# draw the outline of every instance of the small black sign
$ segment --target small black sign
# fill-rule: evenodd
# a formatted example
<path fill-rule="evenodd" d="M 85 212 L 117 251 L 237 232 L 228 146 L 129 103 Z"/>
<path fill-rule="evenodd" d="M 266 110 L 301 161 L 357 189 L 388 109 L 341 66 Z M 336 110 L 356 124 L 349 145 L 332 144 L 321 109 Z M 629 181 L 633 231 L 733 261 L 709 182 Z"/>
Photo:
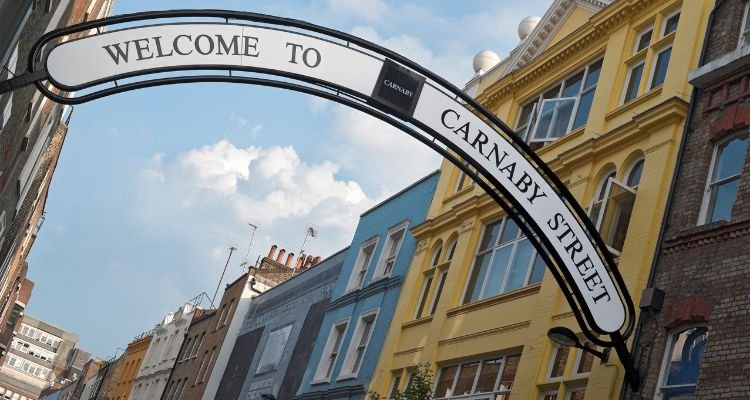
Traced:
<path fill-rule="evenodd" d="M 386 59 L 380 73 L 371 97 L 375 101 L 389 110 L 410 117 L 413 115 L 418 99 L 425 81 L 424 77 L 388 59 Z"/>

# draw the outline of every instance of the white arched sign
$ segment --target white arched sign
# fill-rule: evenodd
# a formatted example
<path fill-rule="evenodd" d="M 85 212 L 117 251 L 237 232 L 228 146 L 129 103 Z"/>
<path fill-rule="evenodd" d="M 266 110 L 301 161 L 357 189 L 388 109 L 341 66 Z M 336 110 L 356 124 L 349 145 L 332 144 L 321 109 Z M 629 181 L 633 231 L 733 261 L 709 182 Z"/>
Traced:
<path fill-rule="evenodd" d="M 233 76 L 231 71 L 261 73 L 265 76 L 280 76 L 314 85 L 315 89 L 284 82 L 269 84 L 326 96 L 368 112 L 409 132 L 417 129 L 443 144 L 468 162 L 487 181 L 477 180 L 520 224 L 540 249 L 588 336 L 604 346 L 619 342 L 632 331 L 634 314 L 632 302 L 614 263 L 597 233 L 569 192 L 532 151 L 504 124 L 457 88 L 405 58 L 356 37 L 299 21 L 249 13 L 193 10 L 134 14 L 93 21 L 46 34 L 38 43 L 30 60 L 28 77 L 16 78 L 15 86 L 34 82 L 43 93 L 56 101 L 72 104 L 136 88 L 181 82 L 210 80 L 269 82 L 260 78 Z M 230 71 L 227 76 L 191 77 L 171 81 L 163 78 L 120 84 L 118 80 L 180 70 L 213 70 Z M 170 23 L 152 24 L 110 31 L 64 42 L 58 40 L 67 34 L 127 22 L 143 22 L 170 17 Z M 175 17 L 222 17 L 222 22 L 171 22 Z M 0 93 L 13 87 L 13 82 L 4 86 L 0 82 Z M 598 339 L 597 334 L 609 335 L 613 341 Z M 83 90 L 90 92 L 75 98 L 72 94 Z"/>

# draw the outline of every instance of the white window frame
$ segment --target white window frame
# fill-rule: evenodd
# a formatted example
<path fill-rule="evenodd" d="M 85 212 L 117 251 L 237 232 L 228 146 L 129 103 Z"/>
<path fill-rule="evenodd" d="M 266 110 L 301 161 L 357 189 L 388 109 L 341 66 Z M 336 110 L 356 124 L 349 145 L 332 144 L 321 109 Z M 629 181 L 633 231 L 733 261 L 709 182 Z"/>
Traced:
<path fill-rule="evenodd" d="M 588 353 L 582 349 L 578 348 L 576 350 L 576 356 L 573 368 L 572 375 L 574 379 L 578 378 L 582 378 L 590 376 L 591 372 L 587 372 L 579 373 L 578 370 L 582 361 L 583 361 L 583 356 Z M 581 341 L 586 346 L 591 347 L 594 345 L 587 341 Z"/>
<path fill-rule="evenodd" d="M 576 387 L 568 389 L 566 396 L 566 400 L 570 400 L 572 399 L 572 395 L 575 393 L 583 391 L 584 393 L 586 390 L 586 386 L 581 386 L 583 387 Z"/>
<path fill-rule="evenodd" d="M 579 95 L 574 97 L 560 97 L 549 99 L 543 99 L 539 108 L 540 112 L 538 114 L 528 141 L 531 143 L 539 142 L 543 143 L 555 141 L 566 135 L 570 132 L 576 116 L 580 99 L 580 91 Z M 553 112 L 553 116 L 549 126 L 547 134 L 543 137 L 535 137 L 538 129 L 542 112 L 545 108 L 545 104 L 555 102 L 563 102 L 566 101 L 573 101 L 573 106 L 571 113 L 570 118 L 566 127 L 566 131 L 562 136 L 556 137 L 549 137 L 549 129 L 551 129 L 558 117 L 558 110 L 556 107 Z M 584 85 L 585 81 L 585 74 L 581 85 Z"/>
<path fill-rule="evenodd" d="M 367 274 L 373 261 L 379 240 L 379 236 L 375 236 L 362 242 L 348 282 L 346 292 L 352 291 L 361 288 L 364 284 L 366 282 Z M 365 257 L 365 250 L 371 248 L 372 248 L 369 260 L 368 260 L 367 265 L 363 265 Z M 361 283 L 356 284 L 361 271 L 362 275 Z"/>
<path fill-rule="evenodd" d="M 317 383 L 330 382 L 334 374 L 335 366 L 341 355 L 341 348 L 343 347 L 350 325 L 350 318 L 346 318 L 333 323 L 329 332 L 327 341 L 315 372 L 312 384 Z M 337 349 L 332 348 L 335 344 L 335 339 L 334 334 L 340 325 L 346 325 L 341 333 L 341 338 Z M 332 364 L 330 368 L 331 374 L 327 376 L 328 362 L 331 356 L 335 351 L 336 355 L 331 362 Z"/>
<path fill-rule="evenodd" d="M 442 296 L 442 292 L 444 289 L 444 285 L 447 278 L 448 270 L 446 270 L 441 272 L 438 276 L 437 280 L 435 283 L 435 289 L 433 293 L 428 315 L 434 315 L 435 311 L 436 311 L 437 303 L 439 300 L 438 294 L 440 289 L 440 296 Z M 443 286 L 441 289 L 441 281 Z M 443 277 L 445 280 L 444 282 Z"/>
<path fill-rule="evenodd" d="M 385 243 L 380 252 L 376 269 L 373 275 L 372 281 L 389 277 L 391 276 L 395 267 L 401 249 L 408 233 L 409 220 L 400 223 L 390 228 L 387 234 Z M 401 237 L 392 256 L 388 256 L 393 246 L 393 236 L 399 233 L 401 231 Z M 393 258 L 393 264 L 390 271 L 386 273 L 385 268 L 391 257 Z"/>
<path fill-rule="evenodd" d="M 433 280 L 433 275 L 426 275 L 424 279 L 416 307 L 414 312 L 413 319 L 419 319 L 427 306 L 429 292 L 431 288 Z"/>
<path fill-rule="evenodd" d="M 558 400 L 557 399 L 559 395 L 559 389 L 555 390 L 551 390 L 545 391 L 541 393 L 539 399 L 542 400 L 547 400 L 549 397 L 546 396 L 555 396 L 554 399 L 554 400 Z"/>
<path fill-rule="evenodd" d="M 500 385 L 508 363 L 507 362 L 509 357 L 520 357 L 520 354 L 505 354 L 492 357 L 486 357 L 478 359 L 470 359 L 454 364 L 453 363 L 440 366 L 433 386 L 432 393 L 434 399 L 443 400 L 458 398 L 469 400 L 485 400 L 489 398 L 496 398 L 499 394 L 511 395 L 513 388 L 501 390 Z M 500 370 L 495 378 L 495 383 L 491 392 L 472 393 L 468 395 L 455 395 L 455 390 L 464 365 L 478 362 L 479 366 L 473 380 L 471 392 L 476 391 L 480 375 L 487 361 L 500 360 L 501 365 Z M 438 397 L 437 391 L 441 376 L 445 368 L 456 367 L 456 369 L 449 389 L 450 395 L 445 397 Z M 407 386 L 409 381 L 407 379 Z"/>
<path fill-rule="evenodd" d="M 346 354 L 337 380 L 356 378 L 364 362 L 370 342 L 375 331 L 380 308 L 377 308 L 360 314 L 355 328 L 350 338 Z M 368 337 L 362 350 L 362 359 L 356 370 L 353 370 L 353 365 L 356 352 L 362 337 L 365 320 L 372 317 L 372 325 Z"/>
<path fill-rule="evenodd" d="M 659 56 L 665 52 L 673 49 L 673 45 L 671 44 L 655 52 L 652 61 L 651 66 L 651 70 L 649 76 L 648 83 L 648 87 L 647 91 L 653 90 L 653 89 L 664 85 L 664 82 L 654 86 L 653 78 L 654 79 Z M 671 54 L 670 56 L 670 60 L 667 61 L 667 72 L 665 72 L 665 81 L 666 81 L 669 64 L 671 61 Z"/>
<path fill-rule="evenodd" d="M 459 174 L 456 181 L 454 188 L 453 193 L 456 193 L 474 184 L 472 179 L 460 168 L 457 165 L 456 167 L 458 170 Z M 469 162 L 465 161 L 463 163 L 464 167 L 470 168 Z M 466 182 L 468 179 L 468 183 Z"/>
<path fill-rule="evenodd" d="M 399 390 L 399 387 L 402 374 L 402 370 L 398 370 L 398 372 L 393 372 L 392 375 L 393 375 L 390 386 L 388 387 L 390 388 L 387 395 L 386 400 L 393 400 L 392 394 L 397 390 Z"/>
<path fill-rule="evenodd" d="M 737 138 L 745 135 L 748 142 L 748 146 L 750 149 L 750 133 L 746 130 L 736 133 L 725 138 L 715 144 L 712 153 L 712 157 L 707 178 L 701 207 L 699 215 L 698 225 L 710 224 L 708 212 L 712 206 L 711 202 L 712 192 L 713 177 L 715 170 L 720 147 Z M 739 175 L 737 179 L 741 179 L 741 171 Z"/>
<path fill-rule="evenodd" d="M 0 244 L 4 238 L 4 234 L 7 226 L 6 217 L 6 212 L 4 209 L 0 214 Z"/>
<path fill-rule="evenodd" d="M 627 78 L 622 92 L 620 104 L 623 105 L 633 101 L 637 99 L 640 95 L 640 87 L 643 81 L 644 74 L 641 71 L 641 77 L 634 97 L 628 100 L 626 100 L 628 88 L 633 77 L 633 70 L 642 65 L 645 71 L 645 59 L 642 60 L 633 64 L 628 67 Z"/>
<path fill-rule="evenodd" d="M 614 185 L 618 185 L 620 188 L 630 192 L 635 196 L 637 195 L 636 190 L 619 181 L 613 177 L 609 177 L 606 181 L 606 189 L 596 221 L 593 221 L 597 231 L 600 231 L 603 223 L 606 212 L 607 206 L 609 202 L 612 188 Z M 608 244 L 613 239 L 609 237 L 602 237 L 607 247 L 615 256 L 619 256 L 622 253 Z M 593 198 L 589 209 L 590 211 L 596 201 L 596 198 Z M 614 222 L 612 223 L 616 225 L 618 223 Z M 613 230 L 610 234 L 614 232 Z"/>
<path fill-rule="evenodd" d="M 455 256 L 455 251 L 457 247 L 458 239 L 457 237 L 450 242 L 448 244 L 446 252 L 444 254 L 444 262 L 448 262 L 452 260 Z"/>
<path fill-rule="evenodd" d="M 633 54 L 637 54 L 648 49 L 654 41 L 654 28 L 653 24 L 643 29 L 636 34 L 636 38 L 635 42 L 633 46 Z M 637 49 L 640 43 L 641 39 L 644 35 L 650 31 L 651 33 L 651 37 L 647 46 L 640 50 Z"/>
<path fill-rule="evenodd" d="M 750 1 L 746 1 L 746 3 L 744 7 L 744 11 L 743 15 L 741 28 L 737 47 L 740 48 L 746 45 L 750 46 L 750 27 L 747 23 L 748 18 L 748 14 L 750 14 Z"/>
<path fill-rule="evenodd" d="M 660 38 L 662 38 L 668 35 L 669 34 L 665 34 L 666 29 L 668 20 L 676 15 L 681 13 L 681 8 L 677 8 L 668 14 L 664 15 L 663 20 L 662 18 L 660 33 Z M 679 29 L 679 21 L 678 23 L 678 27 L 677 29 Z M 675 31 L 676 34 L 676 29 Z"/>
<path fill-rule="evenodd" d="M 665 372 L 668 370 L 667 365 L 671 358 L 671 354 L 674 350 L 673 347 L 675 343 L 675 339 L 677 335 L 687 330 L 701 327 L 706 328 L 710 333 L 710 327 L 705 324 L 685 324 L 669 331 L 659 373 L 654 396 L 654 400 L 659 400 L 663 399 L 662 390 L 664 386 L 663 382 L 665 378 Z M 685 387 L 689 385 L 681 385 Z M 697 381 L 696 383 L 696 389 L 697 387 Z"/>
<path fill-rule="evenodd" d="M 556 344 L 554 344 L 553 347 L 554 349 L 548 362 L 548 366 L 545 378 L 547 382 L 558 382 L 562 381 L 565 375 L 565 371 L 567 366 L 567 363 L 570 357 L 570 349 Z M 562 349 L 567 349 L 568 353 L 565 364 L 563 367 L 562 374 L 556 378 L 551 376 L 555 363 L 558 352 Z"/>
<path fill-rule="evenodd" d="M 435 267 L 441 263 L 440 256 L 441 258 L 443 248 L 443 244 L 441 242 L 433 251 L 429 266 L 430 268 Z M 0 234 L 1 236 L 2 232 L 0 229 Z"/>

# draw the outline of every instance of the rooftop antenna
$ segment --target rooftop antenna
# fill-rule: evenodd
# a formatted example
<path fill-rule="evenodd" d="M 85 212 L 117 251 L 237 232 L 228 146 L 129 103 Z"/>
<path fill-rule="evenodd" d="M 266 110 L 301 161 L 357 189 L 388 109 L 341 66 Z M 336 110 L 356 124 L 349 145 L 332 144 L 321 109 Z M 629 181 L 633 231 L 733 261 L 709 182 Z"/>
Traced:
<path fill-rule="evenodd" d="M 243 261 L 243 262 L 239 265 L 243 267 L 243 274 L 245 269 L 246 268 L 250 269 L 247 267 L 249 254 L 251 250 L 252 242 L 253 244 L 254 235 L 258 227 L 257 226 L 253 224 L 248 222 L 249 227 L 251 228 L 252 232 L 246 255 Z"/>
<path fill-rule="evenodd" d="M 306 233 L 304 240 L 302 244 L 300 252 L 299 251 L 300 256 L 305 253 L 304 252 L 304 248 L 308 238 L 313 238 L 317 237 L 318 233 L 318 227 L 314 225 L 310 224 L 308 224 L 305 229 Z"/>
<path fill-rule="evenodd" d="M 217 295 L 222 281 L 233 252 L 238 248 L 231 246 L 230 245 L 229 250 L 229 254 L 224 268 L 215 292 L 211 300 L 211 305 L 215 304 L 214 301 Z"/>

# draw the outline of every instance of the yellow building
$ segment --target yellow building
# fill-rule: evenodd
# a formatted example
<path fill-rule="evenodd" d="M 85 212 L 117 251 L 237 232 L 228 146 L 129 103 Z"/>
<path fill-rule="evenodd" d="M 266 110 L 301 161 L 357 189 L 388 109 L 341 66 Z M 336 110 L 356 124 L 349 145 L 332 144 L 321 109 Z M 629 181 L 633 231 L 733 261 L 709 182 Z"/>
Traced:
<path fill-rule="evenodd" d="M 492 66 L 486 53 L 474 60 L 477 73 L 465 90 L 512 127 L 533 146 L 589 213 L 614 255 L 636 305 L 648 277 L 690 99 L 691 87 L 687 81 L 688 73 L 697 66 L 712 0 L 618 0 L 611 2 L 591 0 L 556 0 L 541 19 L 526 18 L 518 33 L 525 37 L 509 56 Z M 448 162 L 444 162 L 438 187 L 425 222 L 412 230 L 419 243 L 370 389 L 387 396 L 394 387 L 404 389 L 410 368 L 427 361 L 435 373 L 435 398 L 567 400 L 619 398 L 625 372 L 614 351 L 606 364 L 576 349 L 558 348 L 545 336 L 550 327 L 563 326 L 581 332 L 555 280 L 545 270 L 534 249 L 491 198 Z"/>

